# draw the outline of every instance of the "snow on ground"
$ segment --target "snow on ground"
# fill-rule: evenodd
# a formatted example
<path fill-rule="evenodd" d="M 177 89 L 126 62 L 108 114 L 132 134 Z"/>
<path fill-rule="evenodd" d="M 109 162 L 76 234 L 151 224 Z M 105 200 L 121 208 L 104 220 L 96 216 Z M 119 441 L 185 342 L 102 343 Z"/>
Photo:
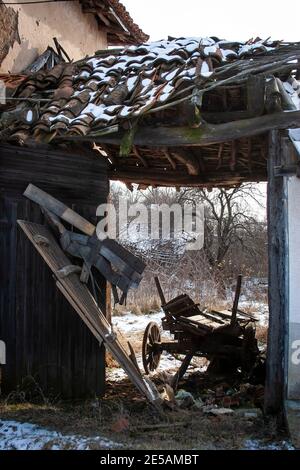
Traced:
<path fill-rule="evenodd" d="M 139 315 L 129 312 L 121 316 L 113 317 L 113 326 L 118 331 L 119 331 L 130 341 L 132 335 L 140 334 L 140 351 L 136 355 L 139 367 L 142 371 L 144 370 L 142 360 L 142 337 L 149 322 L 156 322 L 160 328 L 161 335 L 164 340 L 171 340 L 172 338 L 169 332 L 163 330 L 161 326 L 161 321 L 165 313 L 161 310 L 158 312 L 149 314 Z M 157 370 L 160 371 L 164 371 L 175 372 L 181 366 L 181 361 L 175 358 L 171 355 L 165 352 L 163 352 L 161 356 L 160 363 Z M 122 368 L 107 369 L 107 376 L 109 380 L 118 381 L 128 377 Z"/>
<path fill-rule="evenodd" d="M 113 325 L 119 329 L 123 334 L 127 335 L 130 341 L 130 334 L 140 332 L 144 332 L 145 329 L 149 322 L 156 322 L 160 327 L 161 323 L 161 319 L 163 318 L 164 314 L 162 310 L 161 311 L 149 314 L 137 315 L 129 312 L 121 316 L 113 316 Z"/>
<path fill-rule="evenodd" d="M 0 420 L 0 450 L 41 450 L 45 449 L 50 450 L 73 450 L 110 449 L 120 448 L 122 445 L 114 442 L 106 438 L 98 436 L 92 438 L 88 437 L 73 435 L 64 435 L 59 432 L 49 430 L 33 424 L 27 423 L 22 423 L 14 421 L 6 421 Z"/>
<path fill-rule="evenodd" d="M 255 301 L 251 301 L 243 300 L 243 297 L 242 299 L 239 303 L 239 309 L 246 311 L 250 310 L 253 315 L 258 319 L 258 323 L 263 326 L 267 326 L 268 322 L 269 315 L 269 311 L 268 304 L 261 302 Z"/>
<path fill-rule="evenodd" d="M 262 441 L 258 440 L 250 439 L 244 441 L 244 445 L 243 450 L 274 450 L 272 451 L 279 450 L 295 450 L 295 449 L 291 443 L 286 441 L 279 441 L 270 443 L 266 443 Z"/>
<path fill-rule="evenodd" d="M 142 339 L 145 329 L 149 322 L 156 322 L 160 328 L 162 338 L 166 341 L 173 339 L 169 332 L 162 330 L 161 321 L 164 316 L 163 310 L 152 313 L 140 315 L 137 315 L 131 312 L 128 312 L 123 315 L 113 317 L 113 327 L 123 335 L 127 340 L 131 341 L 131 334 L 136 340 L 137 335 L 140 335 L 140 351 L 136 354 L 138 363 L 141 370 L 143 371 L 142 356 Z M 241 299 L 239 303 L 239 309 L 246 311 L 251 311 L 259 321 L 259 324 L 267 327 L 269 312 L 267 303 L 251 300 L 253 301 L 246 300 L 246 296 L 241 296 Z M 161 372 L 163 371 L 173 373 L 177 371 L 181 364 L 182 360 L 176 358 L 164 351 L 161 356 L 160 363 L 156 372 Z M 122 368 L 107 369 L 108 380 L 118 381 L 128 377 Z M 190 366 L 204 371 L 207 367 L 203 364 L 203 360 L 198 358 L 194 358 Z"/>
<path fill-rule="evenodd" d="M 136 355 L 139 367 L 142 371 L 144 370 L 142 360 L 142 339 L 145 329 L 149 322 L 156 322 L 160 329 L 161 337 L 166 341 L 173 339 L 169 332 L 162 329 L 161 321 L 164 316 L 164 313 L 161 309 L 159 312 L 155 312 L 150 314 L 138 315 L 129 312 L 121 316 L 113 317 L 113 326 L 118 331 L 119 331 L 130 341 L 132 335 L 140 334 L 140 351 Z M 161 356 L 157 372 L 165 371 L 173 374 L 177 371 L 183 361 L 176 358 L 164 351 Z M 126 373 L 124 372 L 122 368 L 113 368 L 111 369 L 107 369 L 107 379 L 114 381 L 118 381 L 127 377 Z M 202 366 L 203 360 L 198 358 L 194 358 L 191 363 L 191 367 L 197 368 L 199 370 L 205 370 L 206 366 Z"/>

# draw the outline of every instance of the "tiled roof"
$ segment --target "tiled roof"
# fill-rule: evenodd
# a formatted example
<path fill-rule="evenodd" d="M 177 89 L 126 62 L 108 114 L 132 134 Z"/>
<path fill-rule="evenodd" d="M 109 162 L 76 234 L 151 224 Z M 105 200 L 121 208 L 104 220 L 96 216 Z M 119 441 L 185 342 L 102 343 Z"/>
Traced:
<path fill-rule="evenodd" d="M 181 38 L 171 40 L 131 46 L 118 55 L 110 55 L 88 58 L 74 64 L 61 64 L 46 72 L 40 72 L 28 78 L 18 90 L 18 97 L 23 98 L 38 97 L 49 98 L 49 103 L 40 107 L 38 121 L 32 122 L 33 113 L 28 113 L 28 121 L 19 125 L 26 134 L 50 134 L 51 138 L 57 135 L 92 135 L 108 127 L 117 125 L 126 127 L 128 120 L 135 120 L 148 113 L 182 99 L 191 94 L 196 85 L 204 90 L 215 86 L 225 66 L 227 80 L 238 71 L 237 67 L 247 61 L 247 66 L 255 70 L 256 62 L 269 56 L 268 67 L 272 68 L 274 61 L 274 54 L 280 51 L 285 56 L 292 56 L 287 45 L 276 42 L 258 40 L 245 43 L 222 41 L 210 38 Z M 33 106 L 29 102 L 28 109 Z"/>
<path fill-rule="evenodd" d="M 226 41 L 215 38 L 179 38 L 131 46 L 114 56 L 109 50 L 74 63 L 62 63 L 47 71 L 42 70 L 24 80 L 14 94 L 12 101 L 0 109 L 8 112 L 0 114 L 0 140 L 31 146 L 33 140 L 54 145 L 63 144 L 67 151 L 71 151 L 73 143 L 84 152 L 90 152 L 92 144 L 99 155 L 107 161 L 110 179 L 119 179 L 129 184 L 135 182 L 144 187 L 148 185 L 202 186 L 209 187 L 239 184 L 243 181 L 261 181 L 267 179 L 267 139 L 269 129 L 298 127 L 299 112 L 289 112 L 299 108 L 300 44 L 255 40 L 244 43 Z"/>
<path fill-rule="evenodd" d="M 10 90 L 15 90 L 19 85 L 25 81 L 27 77 L 26 75 L 16 74 L 8 74 L 0 73 L 0 82 L 4 83 L 5 87 Z"/>
<path fill-rule="evenodd" d="M 135 23 L 122 3 L 118 0 L 80 0 L 84 12 L 93 13 L 96 17 L 100 27 L 107 31 L 108 39 L 108 44 L 135 44 L 147 41 L 150 37 L 142 31 L 139 26 Z"/>

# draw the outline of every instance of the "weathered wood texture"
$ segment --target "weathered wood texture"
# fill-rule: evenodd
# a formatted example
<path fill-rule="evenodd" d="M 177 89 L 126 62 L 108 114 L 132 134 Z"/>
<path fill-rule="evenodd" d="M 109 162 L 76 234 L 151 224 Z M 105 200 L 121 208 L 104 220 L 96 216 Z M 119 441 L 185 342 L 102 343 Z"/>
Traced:
<path fill-rule="evenodd" d="M 138 127 L 133 139 L 133 143 L 138 146 L 152 146 L 156 147 L 161 146 L 175 147 L 180 146 L 206 146 L 212 144 L 220 143 L 244 137 L 250 137 L 259 135 L 274 129 L 297 128 L 299 125 L 300 111 L 292 111 L 287 113 L 279 112 L 262 116 L 215 125 L 209 124 L 201 126 L 197 128 L 181 127 Z M 124 135 L 120 133 L 105 135 L 95 139 L 97 143 L 120 144 Z M 86 140 L 89 139 L 87 135 Z"/>
<path fill-rule="evenodd" d="M 282 411 L 283 407 L 285 384 L 284 378 L 286 345 L 287 325 L 288 292 L 287 285 L 287 258 L 288 254 L 287 225 L 287 203 L 286 184 L 284 178 L 274 174 L 274 167 L 284 164 L 282 160 L 283 154 L 282 149 L 283 141 L 278 131 L 272 131 L 270 134 L 269 144 L 268 179 L 268 211 L 269 279 L 269 309 L 270 313 L 269 322 L 266 381 L 265 396 L 265 410 L 269 413 L 277 413 Z"/>
<path fill-rule="evenodd" d="M 3 386 L 2 390 L 6 393 L 17 388 L 26 376 L 34 376 L 46 394 L 58 394 L 63 397 L 87 397 L 104 392 L 105 371 L 104 348 L 99 348 L 99 344 L 55 286 L 51 272 L 22 231 L 17 227 L 16 219 L 24 219 L 43 224 L 44 219 L 38 206 L 22 195 L 29 182 L 36 184 L 69 205 L 93 223 L 96 223 L 96 206 L 107 199 L 108 185 L 105 166 L 99 157 L 87 157 L 47 151 L 37 151 L 8 146 L 0 146 L 0 335 L 7 345 L 7 364 L 4 369 Z M 105 306 L 105 283 L 102 278 L 103 294 L 101 301 Z"/>
<path fill-rule="evenodd" d="M 104 312 L 98 306 L 86 285 L 81 282 L 77 273 L 72 273 L 65 277 L 57 280 L 56 285 L 73 307 L 83 321 L 95 337 L 99 343 L 104 342 L 112 355 L 126 372 L 128 376 L 142 394 L 151 402 L 155 401 L 159 396 L 158 391 L 154 396 L 143 378 L 137 364 L 131 360 L 128 354 L 118 339 L 117 334 L 113 332 L 110 323 L 105 317 Z M 18 223 L 29 239 L 51 269 L 56 279 L 58 271 L 70 264 L 70 260 L 64 253 L 52 235 L 48 228 L 38 224 L 18 220 Z M 39 244 L 35 237 L 46 241 L 46 244 Z"/>

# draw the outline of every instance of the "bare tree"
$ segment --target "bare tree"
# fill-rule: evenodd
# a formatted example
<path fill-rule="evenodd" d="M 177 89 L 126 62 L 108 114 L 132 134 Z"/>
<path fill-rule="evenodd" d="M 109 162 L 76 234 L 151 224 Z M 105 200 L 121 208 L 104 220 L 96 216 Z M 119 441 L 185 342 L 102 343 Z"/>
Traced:
<path fill-rule="evenodd" d="M 260 207 L 263 214 L 263 196 L 262 192 L 256 185 L 250 184 L 246 184 L 229 189 L 218 188 L 212 191 L 201 189 L 191 190 L 189 196 L 194 199 L 201 201 L 205 207 L 205 226 L 204 249 L 211 266 L 222 270 L 229 252 L 231 249 L 232 256 L 237 247 L 243 251 L 254 250 L 261 247 L 256 246 L 255 241 L 257 234 L 257 227 L 262 226 L 257 215 L 257 207 Z M 256 215 L 253 209 L 254 203 L 256 206 Z"/>
<path fill-rule="evenodd" d="M 246 184 L 241 186 L 228 189 L 217 189 L 210 191 L 204 189 L 184 188 L 177 192 L 174 188 L 150 188 L 144 191 L 135 190 L 131 191 L 119 185 L 114 184 L 111 199 L 117 209 L 119 197 L 126 198 L 129 203 L 143 202 L 146 206 L 166 204 L 171 205 L 175 203 L 183 204 L 203 203 L 205 210 L 205 233 L 203 249 L 196 251 L 180 251 L 179 242 L 160 240 L 156 243 L 147 243 L 135 244 L 129 238 L 127 247 L 146 260 L 147 266 L 143 280 L 138 290 L 132 290 L 129 295 L 128 302 L 135 305 L 144 306 L 145 311 L 155 304 L 159 304 L 153 277 L 159 274 L 167 299 L 184 292 L 188 293 L 203 305 L 215 304 L 221 297 L 225 298 L 226 289 L 233 285 L 237 274 L 241 273 L 245 276 L 265 277 L 267 272 L 267 226 L 264 216 L 264 206 L 265 196 L 258 185 Z"/>

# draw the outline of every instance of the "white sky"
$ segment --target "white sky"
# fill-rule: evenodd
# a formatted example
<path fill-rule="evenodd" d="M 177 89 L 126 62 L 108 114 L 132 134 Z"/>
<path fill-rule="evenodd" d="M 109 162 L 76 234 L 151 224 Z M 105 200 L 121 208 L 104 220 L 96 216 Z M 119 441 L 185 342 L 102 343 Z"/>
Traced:
<path fill-rule="evenodd" d="M 209 36 L 216 36 L 222 39 L 246 41 L 250 38 L 259 36 L 264 39 L 270 36 L 274 39 L 283 39 L 289 41 L 300 41 L 300 3 L 295 0 L 286 3 L 278 0 L 250 0 L 252 2 L 227 0 L 217 0 L 211 1 L 195 0 L 122 0 L 135 22 L 142 28 L 144 32 L 150 35 L 150 40 L 166 39 L 168 35 L 177 37 L 188 36 L 204 37 Z"/>
<path fill-rule="evenodd" d="M 196 0 L 121 0 L 134 20 L 144 32 L 150 35 L 150 40 L 154 41 L 172 36 L 176 37 L 187 36 L 194 36 L 198 37 L 215 36 L 221 39 L 248 41 L 247 40 L 258 36 L 264 39 L 270 37 L 274 39 L 282 39 L 288 41 L 300 41 L 300 4 L 295 1 L 284 3 L 278 1 L 252 0 L 248 2 L 242 2 L 230 0 L 216 0 L 212 1 Z M 265 210 L 249 200 L 250 205 L 257 214 L 258 218 L 264 218 Z M 261 183 L 259 186 L 265 196 L 266 184 Z M 264 195 L 260 202 L 265 203 Z"/>

